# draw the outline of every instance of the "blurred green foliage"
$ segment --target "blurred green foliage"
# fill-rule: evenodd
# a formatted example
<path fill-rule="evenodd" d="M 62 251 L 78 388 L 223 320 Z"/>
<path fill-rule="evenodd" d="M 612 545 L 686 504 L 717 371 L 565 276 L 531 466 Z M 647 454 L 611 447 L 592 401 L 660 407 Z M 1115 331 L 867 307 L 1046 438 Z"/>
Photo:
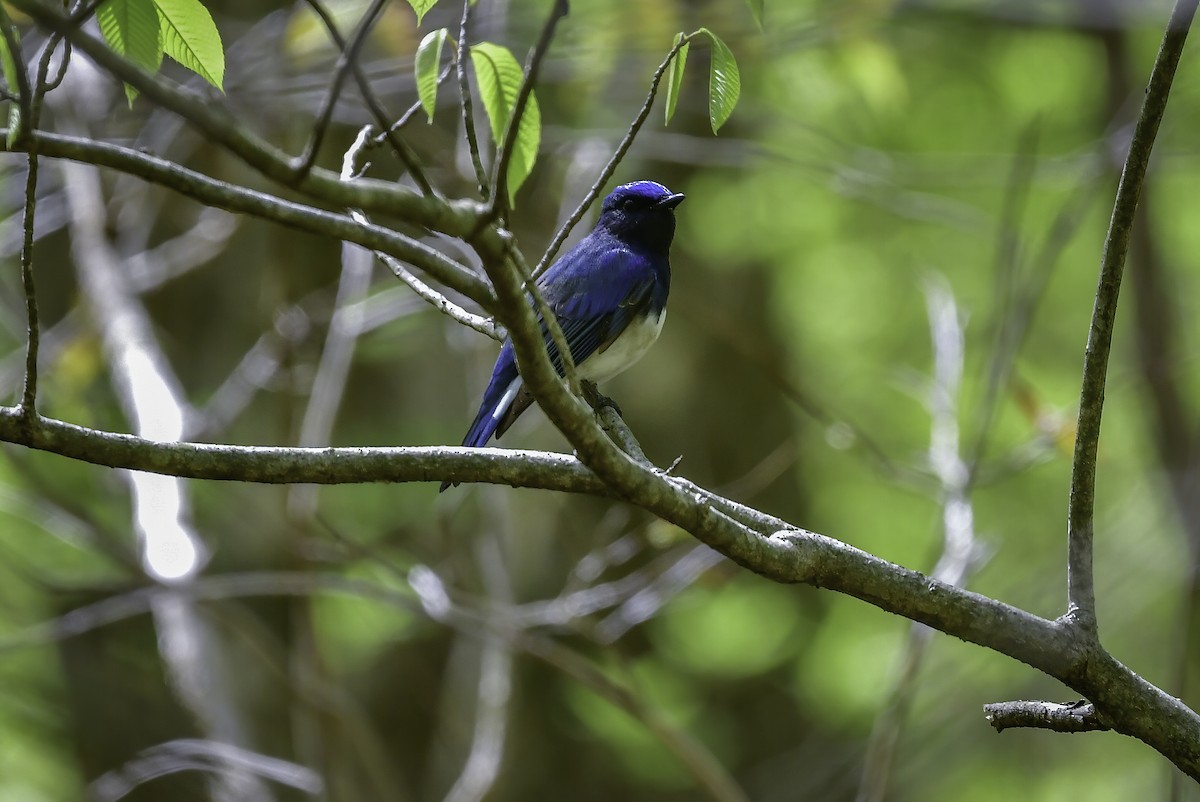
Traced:
<path fill-rule="evenodd" d="M 965 454 L 978 442 L 1008 279 L 1022 289 L 1044 283 L 985 440 L 983 473 L 973 493 L 976 532 L 989 554 L 970 587 L 1049 617 L 1065 607 L 1065 516 L 1074 407 L 1101 246 L 1115 184 L 1111 156 L 1136 105 L 1167 13 L 1164 3 L 1130 4 L 1109 17 L 1102 3 L 1017 4 L 766 1 L 761 32 L 744 2 L 619 3 L 576 0 L 542 71 L 542 153 L 520 196 L 513 226 L 532 259 L 583 193 L 640 106 L 652 72 L 678 32 L 707 25 L 728 43 L 741 67 L 742 101 L 718 138 L 707 129 L 707 48 L 693 47 L 670 128 L 652 115 L 616 179 L 654 178 L 689 196 L 680 210 L 670 322 L 650 355 L 608 387 L 652 459 L 741 500 L 904 565 L 929 571 L 941 551 L 939 488 L 928 478 L 930 339 L 925 296 L 930 282 L 947 281 L 966 327 L 966 371 L 957 409 Z M 267 571 L 312 580 L 310 591 L 225 597 L 198 604 L 249 748 L 321 771 L 331 799 L 441 799 L 456 784 L 474 742 L 481 700 L 502 698 L 504 742 L 490 799 L 679 800 L 705 796 L 673 738 L 691 739 L 754 800 L 854 799 L 873 723 L 887 704 L 910 624 L 847 597 L 769 583 L 726 563 L 686 575 L 692 544 L 677 531 L 606 500 L 466 486 L 438 497 L 432 485 L 321 488 L 316 518 L 296 517 L 286 488 L 188 483 L 193 519 L 212 555 L 206 576 L 230 579 Z M 86 785 L 154 743 L 204 732 L 160 667 L 154 622 L 145 613 L 65 639 L 40 626 L 69 611 L 143 587 L 126 486 L 114 472 L 8 447 L 0 460 L 0 802 L 80 798 Z M 202 263 L 144 294 L 157 334 L 192 404 L 203 409 L 251 347 L 295 304 L 303 324 L 278 345 L 279 366 L 229 424 L 203 435 L 218 442 L 295 444 L 329 324 L 339 269 L 339 244 L 245 220 Z M 890 798 L 901 800 L 1130 800 L 1163 787 L 1168 765 L 1145 746 L 1113 734 L 992 733 L 980 705 L 1016 698 L 1070 699 L 1066 689 L 1005 657 L 934 635 L 893 764 Z M 1178 687 L 1179 623 L 1191 558 L 1152 442 L 1127 287 L 1113 354 L 1098 477 L 1097 588 L 1105 646 L 1168 691 Z M 371 291 L 385 322 L 361 335 L 331 439 L 334 445 L 458 443 L 494 356 L 495 344 L 398 295 L 394 278 L 377 268 Z M 305 5 L 207 2 L 228 48 L 227 103 L 245 123 L 291 152 L 300 152 L 335 58 Z M 1169 313 L 1180 322 L 1171 374 L 1190 399 L 1197 396 L 1198 147 L 1200 59 L 1186 50 L 1151 171 L 1142 236 L 1152 237 L 1169 278 Z M 42 312 L 61 337 L 44 355 L 43 412 L 75 422 L 125 431 L 92 320 L 78 312 L 68 224 L 51 213 L 62 178 L 47 163 L 37 267 Z M 142 101 L 130 110 L 111 84 L 105 115 L 86 121 L 93 135 L 131 142 L 230 180 L 262 186 L 264 180 Z M 407 6 L 392 3 L 365 51 L 365 67 L 395 115 L 416 100 L 411 59 L 424 32 L 457 23 L 455 4 L 440 2 L 418 28 Z M 114 243 L 130 256 L 188 232 L 199 214 L 193 203 L 106 176 Z M 458 147 L 459 116 L 444 85 L 435 122 L 404 129 L 438 189 L 451 198 L 474 191 Z M 2 344 L 19 366 L 24 328 L 16 255 L 22 160 L 6 160 Z M 521 54 L 534 41 L 548 4 L 478 2 L 475 33 Z M 536 618 L 543 602 L 618 584 L 655 593 L 560 618 Z M 349 92 L 319 161 L 332 167 L 368 116 Z M 510 646 L 507 694 L 479 697 L 479 673 L 496 638 Z M 432 568 L 462 617 L 438 617 L 409 581 L 415 566 Z M 542 416 L 530 413 L 503 440 L 509 447 L 565 448 Z M 1105 46 L 1117 38 L 1129 52 L 1131 89 L 1111 111 Z M 202 799 L 205 785 L 173 775 L 143 784 L 128 799 Z M 590 681 L 513 632 L 556 643 L 597 672 Z M 380 150 L 370 175 L 397 179 L 402 171 Z M 604 682 L 626 689 L 638 709 L 614 703 Z M 379 591 L 367 596 L 328 584 L 337 578 Z M 345 31 L 361 4 L 335 4 Z"/>

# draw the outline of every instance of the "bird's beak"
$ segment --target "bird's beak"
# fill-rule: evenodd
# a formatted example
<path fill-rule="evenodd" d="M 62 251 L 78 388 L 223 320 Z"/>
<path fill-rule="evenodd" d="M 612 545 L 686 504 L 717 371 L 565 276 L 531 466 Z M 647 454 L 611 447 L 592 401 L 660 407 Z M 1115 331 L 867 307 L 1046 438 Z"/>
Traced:
<path fill-rule="evenodd" d="M 661 199 L 656 205 L 661 208 L 672 209 L 676 207 L 685 199 L 685 195 L 681 193 L 669 195 Z"/>

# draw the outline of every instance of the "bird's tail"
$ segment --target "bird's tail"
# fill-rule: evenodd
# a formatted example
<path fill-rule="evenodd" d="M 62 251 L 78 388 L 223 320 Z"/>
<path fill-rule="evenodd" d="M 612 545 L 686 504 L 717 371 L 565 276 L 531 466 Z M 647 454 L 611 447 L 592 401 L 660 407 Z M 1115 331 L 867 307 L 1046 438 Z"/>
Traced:
<path fill-rule="evenodd" d="M 469 447 L 483 447 L 495 432 L 509 410 L 522 384 L 510 345 L 506 344 L 497 361 L 476 416 L 461 445 Z M 438 492 L 442 492 L 455 483 L 444 481 Z"/>

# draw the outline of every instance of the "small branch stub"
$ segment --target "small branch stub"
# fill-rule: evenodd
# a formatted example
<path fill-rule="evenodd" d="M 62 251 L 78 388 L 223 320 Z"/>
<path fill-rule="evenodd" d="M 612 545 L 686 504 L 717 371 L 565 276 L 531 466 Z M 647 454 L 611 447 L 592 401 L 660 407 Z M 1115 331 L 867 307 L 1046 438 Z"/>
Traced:
<path fill-rule="evenodd" d="M 985 715 L 990 725 L 998 732 L 1011 728 L 1034 728 L 1051 730 L 1056 732 L 1069 733 L 1096 731 L 1106 731 L 1111 728 L 1102 721 L 1094 706 L 1084 699 L 1071 703 L 1058 703 L 1042 701 L 1012 701 L 984 705 Z"/>

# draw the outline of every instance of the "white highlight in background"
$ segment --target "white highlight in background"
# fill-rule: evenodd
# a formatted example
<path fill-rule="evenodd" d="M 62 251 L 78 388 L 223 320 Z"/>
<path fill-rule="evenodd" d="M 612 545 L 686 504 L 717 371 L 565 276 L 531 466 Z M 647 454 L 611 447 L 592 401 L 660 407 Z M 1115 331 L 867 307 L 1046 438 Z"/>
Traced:
<path fill-rule="evenodd" d="M 185 523 L 182 480 L 170 476 L 130 471 L 137 534 L 142 543 L 142 563 L 148 575 L 161 581 L 176 582 L 190 579 L 200 570 L 204 556 L 198 539 Z M 142 437 L 161 442 L 177 442 L 182 439 L 184 428 L 183 411 L 171 388 L 148 354 L 135 346 L 122 349 L 115 366 L 122 379 L 121 383 L 132 395 L 135 429 Z"/>

